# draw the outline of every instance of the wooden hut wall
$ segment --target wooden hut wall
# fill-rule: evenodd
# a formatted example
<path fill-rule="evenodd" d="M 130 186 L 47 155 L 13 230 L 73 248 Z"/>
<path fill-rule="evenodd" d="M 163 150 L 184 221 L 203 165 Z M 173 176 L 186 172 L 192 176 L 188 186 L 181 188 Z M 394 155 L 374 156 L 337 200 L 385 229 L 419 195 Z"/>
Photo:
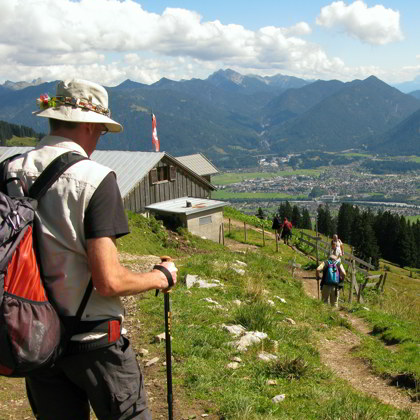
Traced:
<path fill-rule="evenodd" d="M 151 184 L 150 179 L 150 173 L 143 178 L 128 195 L 123 198 L 124 203 L 124 207 L 128 210 L 135 212 L 143 212 L 146 206 L 155 203 L 187 196 L 198 198 L 210 198 L 211 194 L 210 190 L 206 185 L 201 183 L 195 178 L 178 166 L 176 166 L 176 175 L 174 181 L 165 181 Z M 160 161 L 156 167 L 167 166 L 173 165 L 173 162 L 165 158 Z"/>

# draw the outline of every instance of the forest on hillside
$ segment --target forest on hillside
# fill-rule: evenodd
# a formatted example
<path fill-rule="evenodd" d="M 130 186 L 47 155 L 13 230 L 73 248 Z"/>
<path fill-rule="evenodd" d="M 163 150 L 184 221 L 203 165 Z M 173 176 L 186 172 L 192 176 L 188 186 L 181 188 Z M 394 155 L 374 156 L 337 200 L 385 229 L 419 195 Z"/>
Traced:
<path fill-rule="evenodd" d="M 327 204 L 318 206 L 317 217 L 318 232 L 329 237 L 336 233 L 342 241 L 353 247 L 356 256 L 366 261 L 370 259 L 373 265 L 378 266 L 380 258 L 404 267 L 420 268 L 420 219 L 413 224 L 403 216 L 387 211 L 380 211 L 376 213 L 370 210 L 362 210 L 357 206 L 347 203 L 342 203 L 337 216 L 333 217 Z M 292 207 L 287 200 L 278 207 L 278 214 L 281 220 L 285 217 L 292 221 L 293 226 L 300 228 L 311 228 L 309 215 L 305 209 L 301 214 L 296 204 Z M 261 208 L 256 215 L 261 217 Z"/>
<path fill-rule="evenodd" d="M 318 207 L 318 231 L 330 237 L 334 232 L 338 234 L 341 240 L 354 248 L 355 255 L 365 260 L 372 259 L 372 264 L 378 267 L 379 257 L 404 267 L 413 267 L 420 268 L 420 220 L 413 224 L 404 217 L 388 211 L 375 213 L 370 210 L 361 211 L 358 207 L 344 202 L 340 207 L 337 219 L 332 218 L 327 205 Z"/>
<path fill-rule="evenodd" d="M 6 141 L 10 139 L 14 136 L 23 138 L 28 137 L 40 139 L 44 135 L 35 132 L 32 128 L 22 125 L 11 124 L 4 121 L 0 121 L 0 142 L 1 146 L 7 146 Z"/>

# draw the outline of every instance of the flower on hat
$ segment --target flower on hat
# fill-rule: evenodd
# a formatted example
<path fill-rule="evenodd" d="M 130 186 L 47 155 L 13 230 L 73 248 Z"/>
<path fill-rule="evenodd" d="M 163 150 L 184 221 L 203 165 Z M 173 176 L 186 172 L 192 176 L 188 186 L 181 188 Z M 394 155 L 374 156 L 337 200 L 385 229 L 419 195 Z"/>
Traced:
<path fill-rule="evenodd" d="M 48 94 L 41 94 L 39 98 L 36 101 L 38 106 L 42 109 L 47 109 L 47 108 L 56 106 L 54 99 L 56 98 L 50 98 Z"/>
<path fill-rule="evenodd" d="M 42 94 L 36 101 L 37 105 L 43 110 L 47 109 L 51 107 L 55 107 L 63 105 L 69 105 L 78 108 L 86 109 L 94 112 L 100 114 L 110 117 L 111 113 L 110 110 L 105 108 L 100 105 L 96 105 L 91 102 L 90 101 L 74 97 L 70 97 L 58 96 L 50 98 L 48 94 Z"/>

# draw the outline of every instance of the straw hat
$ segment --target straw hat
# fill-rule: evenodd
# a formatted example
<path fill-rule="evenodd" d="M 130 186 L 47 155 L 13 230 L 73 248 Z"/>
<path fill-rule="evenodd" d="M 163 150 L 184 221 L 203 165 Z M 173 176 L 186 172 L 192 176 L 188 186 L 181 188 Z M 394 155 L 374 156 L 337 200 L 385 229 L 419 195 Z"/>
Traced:
<path fill-rule="evenodd" d="M 105 125 L 110 132 L 121 132 L 123 129 L 122 125 L 110 118 L 111 112 L 108 108 L 108 95 L 106 89 L 95 83 L 89 81 L 77 79 L 68 81 L 60 81 L 57 86 L 56 92 L 56 96 L 51 98 L 46 94 L 37 99 L 37 103 L 41 110 L 32 113 L 38 116 L 66 121 L 77 122 L 101 123 Z"/>

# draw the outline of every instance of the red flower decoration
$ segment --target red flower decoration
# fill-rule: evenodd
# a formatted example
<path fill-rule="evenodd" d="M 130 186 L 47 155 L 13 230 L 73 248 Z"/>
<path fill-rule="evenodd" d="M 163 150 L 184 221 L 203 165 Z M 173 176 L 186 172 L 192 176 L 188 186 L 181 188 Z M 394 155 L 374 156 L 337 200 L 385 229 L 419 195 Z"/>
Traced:
<path fill-rule="evenodd" d="M 44 104 L 48 104 L 49 99 L 50 99 L 48 94 L 41 94 L 40 97 L 41 102 L 46 103 Z"/>

